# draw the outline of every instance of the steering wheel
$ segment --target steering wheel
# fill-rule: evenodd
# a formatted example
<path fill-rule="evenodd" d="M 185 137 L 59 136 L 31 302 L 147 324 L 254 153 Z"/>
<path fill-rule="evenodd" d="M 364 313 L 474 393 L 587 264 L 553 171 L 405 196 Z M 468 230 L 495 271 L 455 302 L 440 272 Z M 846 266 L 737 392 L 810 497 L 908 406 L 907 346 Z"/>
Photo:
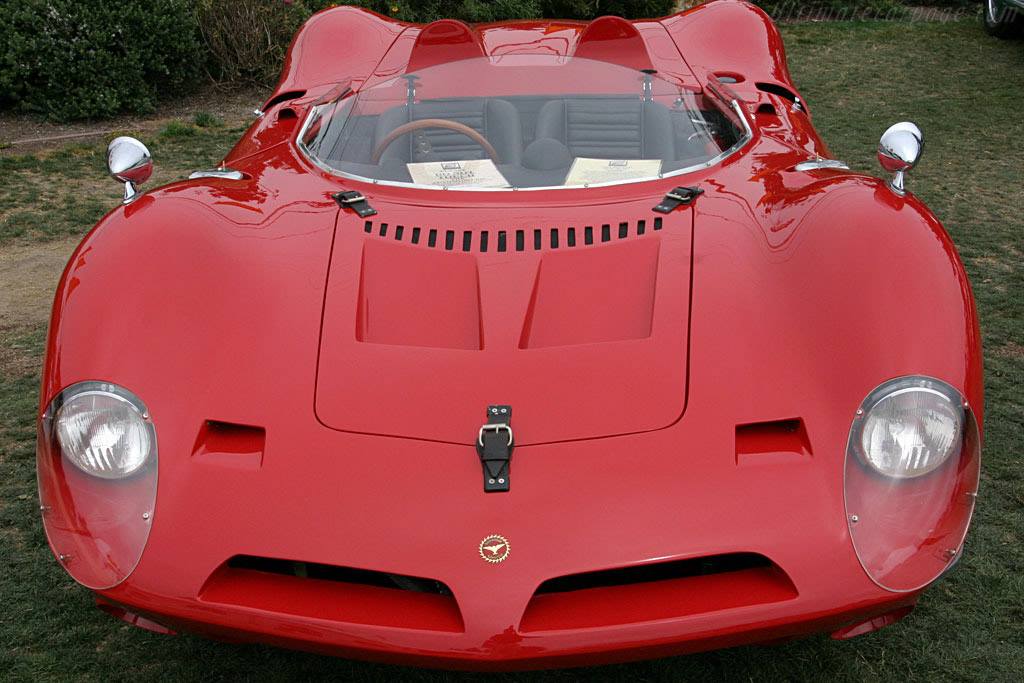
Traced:
<path fill-rule="evenodd" d="M 422 119 L 404 124 L 391 131 L 375 148 L 372 155 L 372 164 L 378 164 L 385 150 L 398 138 L 410 133 L 427 128 L 441 128 L 453 131 L 464 135 L 480 146 L 495 164 L 501 164 L 497 151 L 489 141 L 481 134 L 467 125 L 453 121 L 442 119 Z"/>

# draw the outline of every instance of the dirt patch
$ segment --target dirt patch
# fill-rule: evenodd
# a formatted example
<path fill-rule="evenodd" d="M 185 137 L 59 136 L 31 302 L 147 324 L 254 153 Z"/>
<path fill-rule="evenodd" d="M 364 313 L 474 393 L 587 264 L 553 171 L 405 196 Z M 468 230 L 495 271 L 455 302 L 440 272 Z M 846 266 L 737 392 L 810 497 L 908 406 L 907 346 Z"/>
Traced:
<path fill-rule="evenodd" d="M 992 356 L 1013 359 L 1017 360 L 1024 359 L 1024 345 L 1021 344 L 1014 341 L 1009 341 L 992 350 Z"/>
<path fill-rule="evenodd" d="M 1007 263 L 1003 258 L 993 255 L 989 256 L 975 257 L 970 259 L 971 263 L 981 268 L 985 268 L 1006 273 L 1010 273 L 1014 271 L 1014 267 L 1011 263 Z"/>
<path fill-rule="evenodd" d="M 164 103 L 150 116 L 123 116 L 101 122 L 54 123 L 32 116 L 6 112 L 0 113 L 0 154 L 28 154 L 77 142 L 89 142 L 95 138 L 109 136 L 116 132 L 129 130 L 140 133 L 158 131 L 170 120 L 190 120 L 199 112 L 208 112 L 231 126 L 252 120 L 252 111 L 264 102 L 270 91 L 259 89 L 228 89 L 210 87 L 192 96 Z"/>
<path fill-rule="evenodd" d="M 0 372 L 6 377 L 18 377 L 27 375 L 34 371 L 40 365 L 41 361 L 36 355 L 27 353 L 22 349 L 12 348 L 4 341 L 5 337 L 9 338 L 11 334 L 10 328 L 0 328 Z"/>
<path fill-rule="evenodd" d="M 0 250 L 0 328 L 33 327 L 47 324 L 56 286 L 65 265 L 80 240 L 73 238 L 63 240 L 19 246 L 8 246 Z M 6 352 L 0 346 L 0 355 Z M 4 366 L 0 356 L 0 367 Z"/>
<path fill-rule="evenodd" d="M 26 545 L 23 534 L 20 530 L 14 527 L 4 527 L 0 526 L 0 536 L 8 547 L 21 553 L 26 552 Z M 7 507 L 0 500 L 0 510 L 3 510 Z"/>

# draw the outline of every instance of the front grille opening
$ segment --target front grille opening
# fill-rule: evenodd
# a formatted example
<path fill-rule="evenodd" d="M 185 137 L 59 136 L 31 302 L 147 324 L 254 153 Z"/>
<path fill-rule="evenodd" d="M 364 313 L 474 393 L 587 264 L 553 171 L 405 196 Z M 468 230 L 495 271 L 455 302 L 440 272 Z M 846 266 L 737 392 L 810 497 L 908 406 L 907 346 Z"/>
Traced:
<path fill-rule="evenodd" d="M 561 593 L 596 588 L 645 583 L 690 577 L 718 574 L 756 568 L 765 568 L 773 566 L 770 560 L 761 555 L 750 553 L 737 553 L 614 569 L 573 575 L 547 580 L 537 589 L 536 594 Z"/>
<path fill-rule="evenodd" d="M 577 574 L 550 579 L 541 584 L 527 605 L 518 630 L 523 633 L 595 628 L 672 619 L 794 599 L 799 595 L 796 588 L 784 571 L 765 556 L 754 553 L 731 553 L 726 554 Z"/>
<path fill-rule="evenodd" d="M 227 566 L 234 569 L 244 569 L 300 578 L 339 582 L 424 593 L 451 596 L 452 592 L 445 584 L 437 580 L 375 571 L 323 564 L 293 561 L 251 556 L 236 556 L 228 561 Z"/>
<path fill-rule="evenodd" d="M 465 629 L 458 603 L 447 585 L 435 579 L 333 565 L 245 555 L 231 557 L 206 580 L 199 594 L 200 601 L 296 617 L 346 623 L 451 633 L 463 633 Z"/>

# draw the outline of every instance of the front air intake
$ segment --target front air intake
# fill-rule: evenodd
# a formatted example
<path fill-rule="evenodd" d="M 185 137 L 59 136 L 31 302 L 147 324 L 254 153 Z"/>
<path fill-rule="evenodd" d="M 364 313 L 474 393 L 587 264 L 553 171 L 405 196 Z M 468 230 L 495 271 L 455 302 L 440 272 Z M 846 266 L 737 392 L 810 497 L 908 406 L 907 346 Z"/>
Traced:
<path fill-rule="evenodd" d="M 451 590 L 438 580 L 379 571 L 324 564 L 245 555 L 239 555 L 230 559 L 214 572 L 200 591 L 200 599 L 205 602 L 233 605 L 297 616 L 341 622 L 447 632 L 462 632 L 464 628 L 460 611 Z"/>
<path fill-rule="evenodd" d="M 520 626 L 522 632 L 531 632 L 600 627 L 675 618 L 753 605 L 784 601 L 797 597 L 796 588 L 783 570 L 761 554 L 750 553 L 734 553 L 641 565 L 563 576 L 547 580 L 539 586 L 527 607 Z"/>
<path fill-rule="evenodd" d="M 396 574 L 317 563 L 299 562 L 252 556 L 236 556 L 226 563 L 229 568 L 251 570 L 301 578 L 356 584 L 416 592 L 452 596 L 451 590 L 442 582 L 435 580 Z"/>

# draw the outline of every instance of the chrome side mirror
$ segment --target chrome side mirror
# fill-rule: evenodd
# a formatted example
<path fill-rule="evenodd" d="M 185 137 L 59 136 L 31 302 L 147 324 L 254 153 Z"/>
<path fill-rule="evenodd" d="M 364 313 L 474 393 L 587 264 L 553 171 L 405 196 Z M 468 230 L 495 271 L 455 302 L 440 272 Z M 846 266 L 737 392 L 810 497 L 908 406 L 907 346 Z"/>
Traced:
<path fill-rule="evenodd" d="M 123 204 L 128 204 L 139 196 L 137 186 L 147 181 L 152 174 L 153 166 L 151 154 L 145 145 L 137 139 L 121 135 L 110 142 L 107 153 L 107 164 L 110 175 L 117 180 L 125 183 Z"/>
<path fill-rule="evenodd" d="M 893 192 L 900 196 L 904 196 L 906 192 L 904 184 L 905 174 L 916 166 L 921 156 L 923 147 L 923 134 L 918 126 L 911 122 L 902 122 L 893 125 L 882 135 L 878 150 L 878 158 L 883 169 L 894 174 L 888 185 Z"/>

